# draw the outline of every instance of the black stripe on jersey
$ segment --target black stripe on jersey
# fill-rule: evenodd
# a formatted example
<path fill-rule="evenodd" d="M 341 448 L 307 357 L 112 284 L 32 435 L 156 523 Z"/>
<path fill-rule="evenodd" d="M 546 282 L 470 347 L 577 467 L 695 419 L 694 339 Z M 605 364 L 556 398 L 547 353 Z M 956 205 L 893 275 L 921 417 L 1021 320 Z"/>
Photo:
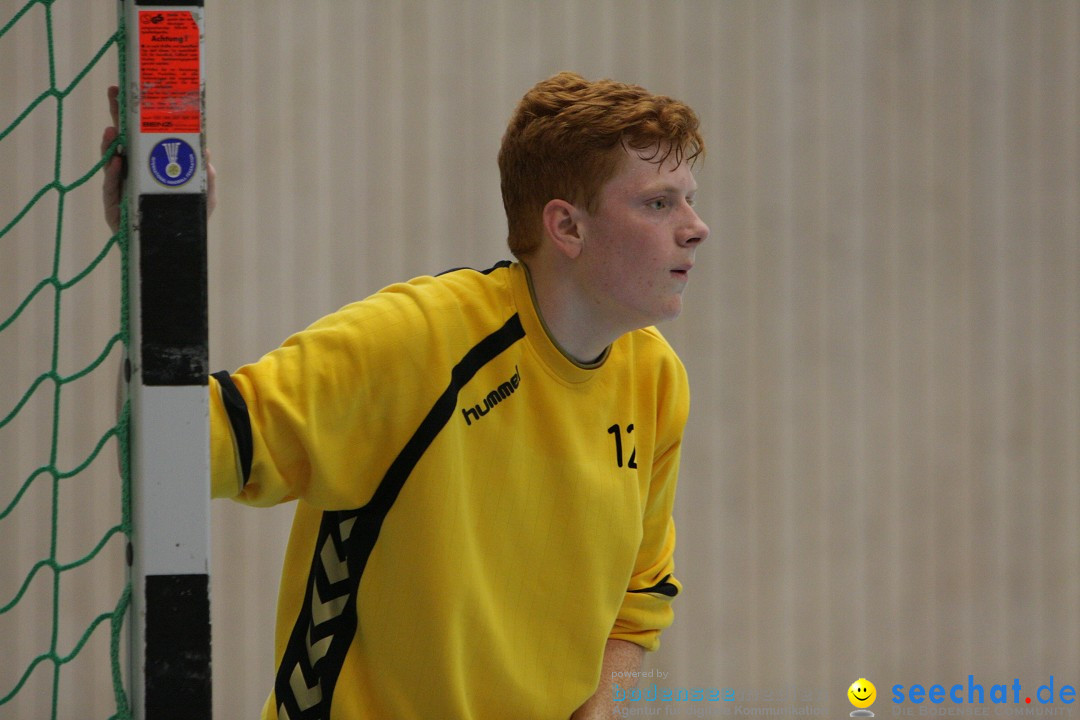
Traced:
<path fill-rule="evenodd" d="M 250 477 L 253 455 L 253 435 L 247 405 L 242 395 L 236 387 L 228 371 L 220 371 L 210 375 L 217 380 L 220 386 L 223 403 L 236 441 L 242 472 L 242 484 L 246 485 Z"/>
<path fill-rule="evenodd" d="M 275 677 L 275 701 L 280 716 L 295 720 L 328 719 L 334 689 L 357 628 L 357 595 L 361 578 L 385 518 L 417 463 L 455 413 L 460 390 L 487 364 L 526 335 L 516 313 L 499 329 L 489 335 L 468 351 L 453 369 L 448 385 L 388 469 L 369 502 L 357 510 L 324 512 L 314 550 L 304 602 L 293 628 Z"/>
<path fill-rule="evenodd" d="M 485 275 L 490 274 L 496 270 L 512 266 L 512 261 L 508 260 L 504 260 L 498 262 L 493 266 L 484 270 L 475 270 L 474 268 L 464 267 L 465 266 L 452 268 L 439 273 L 438 276 L 446 275 L 446 274 L 462 270 L 473 270 Z"/>
<path fill-rule="evenodd" d="M 630 593 L 652 593 L 664 595 L 670 597 L 675 597 L 678 593 L 678 587 L 672 583 L 668 582 L 672 575 L 669 573 L 657 584 L 651 587 L 637 590 L 629 590 Z"/>

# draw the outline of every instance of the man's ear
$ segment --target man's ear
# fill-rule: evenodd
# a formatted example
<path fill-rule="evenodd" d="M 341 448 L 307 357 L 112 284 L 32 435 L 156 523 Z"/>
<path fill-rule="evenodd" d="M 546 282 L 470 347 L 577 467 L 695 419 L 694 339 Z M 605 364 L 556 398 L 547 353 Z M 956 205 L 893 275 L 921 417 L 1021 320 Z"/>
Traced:
<path fill-rule="evenodd" d="M 580 254 L 583 246 L 583 239 L 580 232 L 579 220 L 580 212 L 573 204 L 561 199 L 552 199 L 545 205 L 542 215 L 543 227 L 554 247 L 567 258 L 574 259 Z"/>

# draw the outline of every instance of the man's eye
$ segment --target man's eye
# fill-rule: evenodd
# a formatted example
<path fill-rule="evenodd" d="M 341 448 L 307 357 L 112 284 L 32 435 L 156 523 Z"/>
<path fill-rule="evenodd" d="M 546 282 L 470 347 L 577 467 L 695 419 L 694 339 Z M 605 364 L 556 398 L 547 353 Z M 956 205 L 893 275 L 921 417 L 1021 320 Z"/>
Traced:
<path fill-rule="evenodd" d="M 657 210 L 661 210 L 667 208 L 667 201 L 664 199 L 654 199 L 647 204 L 652 209 Z"/>

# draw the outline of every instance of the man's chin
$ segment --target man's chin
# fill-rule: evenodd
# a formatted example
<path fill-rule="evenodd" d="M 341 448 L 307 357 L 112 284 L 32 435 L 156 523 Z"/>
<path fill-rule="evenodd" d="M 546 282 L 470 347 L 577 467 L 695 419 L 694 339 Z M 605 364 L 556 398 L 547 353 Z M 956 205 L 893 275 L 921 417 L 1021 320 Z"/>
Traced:
<path fill-rule="evenodd" d="M 680 301 L 676 306 L 659 315 L 659 316 L 655 321 L 650 324 L 657 325 L 675 320 L 680 316 L 682 309 L 682 305 Z"/>

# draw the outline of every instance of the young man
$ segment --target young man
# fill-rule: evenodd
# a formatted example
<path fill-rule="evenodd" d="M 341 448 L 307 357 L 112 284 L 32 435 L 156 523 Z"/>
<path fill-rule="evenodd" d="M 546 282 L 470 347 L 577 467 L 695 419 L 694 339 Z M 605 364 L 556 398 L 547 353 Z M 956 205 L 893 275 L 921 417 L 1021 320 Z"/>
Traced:
<path fill-rule="evenodd" d="M 263 711 L 263 718 L 564 718 L 611 717 L 613 674 L 633 672 L 672 620 L 674 527 L 671 516 L 682 436 L 689 405 L 686 371 L 653 324 L 677 316 L 696 249 L 709 232 L 692 207 L 696 186 L 690 166 L 704 148 L 691 108 L 634 86 L 563 73 L 537 84 L 522 98 L 504 137 L 499 159 L 511 250 L 517 259 L 482 271 L 463 269 L 394 285 L 313 324 L 252 365 L 214 376 L 210 383 L 212 493 L 258 506 L 298 500 L 278 601 L 275 683 Z M 105 207 L 116 197 L 119 172 L 107 170 Z"/>

